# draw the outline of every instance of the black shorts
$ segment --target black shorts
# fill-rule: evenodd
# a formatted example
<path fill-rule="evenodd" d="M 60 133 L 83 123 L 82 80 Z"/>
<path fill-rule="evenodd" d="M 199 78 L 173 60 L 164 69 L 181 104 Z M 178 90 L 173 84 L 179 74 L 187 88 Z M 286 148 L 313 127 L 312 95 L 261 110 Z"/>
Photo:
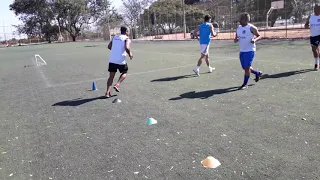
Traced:
<path fill-rule="evenodd" d="M 117 72 L 118 69 L 120 72 L 121 73 L 127 73 L 128 71 L 128 66 L 127 64 L 121 65 L 119 64 L 109 63 L 109 66 L 108 71 L 111 72 Z"/>
<path fill-rule="evenodd" d="M 310 44 L 317 47 L 320 45 L 320 36 L 313 36 L 315 37 L 310 37 Z"/>

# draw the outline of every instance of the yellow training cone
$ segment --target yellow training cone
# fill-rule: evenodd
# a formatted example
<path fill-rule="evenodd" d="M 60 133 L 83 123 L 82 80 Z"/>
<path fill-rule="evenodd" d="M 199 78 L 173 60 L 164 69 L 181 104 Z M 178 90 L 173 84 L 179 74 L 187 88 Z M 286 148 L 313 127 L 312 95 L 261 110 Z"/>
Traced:
<path fill-rule="evenodd" d="M 202 161 L 201 162 L 202 165 L 206 168 L 216 168 L 222 164 L 218 161 L 218 160 L 211 156 L 208 156 L 207 158 Z"/>

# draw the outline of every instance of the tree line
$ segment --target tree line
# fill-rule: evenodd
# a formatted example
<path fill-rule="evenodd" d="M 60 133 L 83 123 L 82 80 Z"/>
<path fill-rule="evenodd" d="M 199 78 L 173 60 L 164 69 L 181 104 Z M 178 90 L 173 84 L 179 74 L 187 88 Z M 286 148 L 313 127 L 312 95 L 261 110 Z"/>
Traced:
<path fill-rule="evenodd" d="M 106 19 L 110 21 L 121 19 L 121 17 L 111 6 L 109 1 L 105 0 L 15 0 L 9 7 L 19 18 L 22 22 L 22 25 L 17 25 L 18 32 L 22 34 L 26 34 L 29 36 L 36 36 L 45 38 L 50 43 L 52 37 L 58 36 L 59 32 L 65 32 L 69 34 L 73 41 L 80 35 L 82 30 L 87 26 L 95 24 L 96 25 L 101 25 L 105 23 Z"/>
<path fill-rule="evenodd" d="M 271 6 L 272 0 L 208 0 L 204 3 L 199 0 L 122 0 L 122 7 L 117 10 L 111 6 L 110 1 L 106 0 L 15 0 L 9 7 L 19 18 L 23 24 L 17 27 L 19 32 L 31 36 L 39 36 L 44 38 L 50 42 L 52 38 L 58 36 L 61 31 L 69 34 L 74 42 L 76 39 L 87 26 L 96 26 L 102 29 L 112 29 L 120 24 L 114 22 L 121 22 L 131 28 L 134 39 L 139 35 L 150 35 L 155 32 L 170 33 L 181 32 L 183 25 L 183 16 L 185 11 L 187 31 L 195 29 L 195 25 L 202 23 L 204 14 L 211 14 L 219 23 L 226 22 L 232 29 L 237 21 L 238 14 L 242 12 L 249 12 L 253 22 L 264 22 L 266 19 L 266 15 Z M 270 17 L 271 27 L 275 22 L 278 17 L 286 18 L 295 17 L 296 21 L 302 22 L 304 16 L 312 12 L 312 8 L 317 0 L 285 0 L 285 9 L 274 10 Z"/>

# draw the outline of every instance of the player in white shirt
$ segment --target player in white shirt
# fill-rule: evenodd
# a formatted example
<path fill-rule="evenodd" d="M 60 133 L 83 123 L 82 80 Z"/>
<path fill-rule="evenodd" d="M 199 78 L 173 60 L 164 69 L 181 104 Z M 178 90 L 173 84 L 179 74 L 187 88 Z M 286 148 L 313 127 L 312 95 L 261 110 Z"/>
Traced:
<path fill-rule="evenodd" d="M 314 10 L 314 14 L 310 15 L 304 27 L 310 29 L 310 42 L 312 49 L 313 54 L 315 59 L 315 64 L 314 68 L 316 71 L 319 70 L 319 60 L 320 54 L 319 50 L 320 38 L 320 7 L 319 5 L 315 5 Z"/>
<path fill-rule="evenodd" d="M 245 72 L 244 79 L 244 81 L 242 85 L 239 89 L 246 89 L 247 87 L 248 81 L 250 77 L 250 73 L 252 73 L 256 75 L 255 81 L 257 82 L 259 81 L 261 76 L 262 76 L 262 72 L 256 70 L 252 68 L 252 63 L 254 59 L 256 48 L 256 42 L 261 39 L 261 37 L 257 28 L 253 25 L 249 23 L 250 21 L 250 15 L 247 13 L 242 13 L 240 16 L 240 24 L 236 32 L 236 37 L 235 35 L 234 43 L 239 42 L 240 50 L 240 59 L 241 65 Z"/>
<path fill-rule="evenodd" d="M 118 92 L 120 92 L 120 83 L 126 78 L 128 70 L 128 66 L 126 62 L 126 54 L 127 56 L 127 53 L 132 61 L 133 57 L 131 50 L 130 52 L 130 40 L 128 36 L 129 34 L 128 28 L 123 26 L 120 30 L 121 34 L 115 36 L 109 44 L 108 47 L 111 51 L 109 59 L 109 66 L 108 70 L 110 74 L 107 84 L 107 90 L 105 95 L 107 98 L 111 97 L 110 90 L 111 92 L 111 87 L 113 83 L 113 80 L 117 71 L 119 70 L 121 74 L 117 83 L 115 84 L 114 89 Z"/>

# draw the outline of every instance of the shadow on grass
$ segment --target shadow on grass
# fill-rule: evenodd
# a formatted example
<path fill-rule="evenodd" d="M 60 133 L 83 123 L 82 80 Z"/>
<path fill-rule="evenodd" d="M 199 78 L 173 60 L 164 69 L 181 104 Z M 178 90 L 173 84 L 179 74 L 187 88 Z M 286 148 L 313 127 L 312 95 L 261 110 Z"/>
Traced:
<path fill-rule="evenodd" d="M 315 70 L 313 69 L 305 69 L 303 70 L 298 70 L 286 72 L 284 72 L 276 74 L 268 75 L 270 74 L 263 74 L 261 78 L 262 79 L 271 79 L 282 78 L 291 76 L 301 74 L 310 72 Z"/>
<path fill-rule="evenodd" d="M 108 99 L 104 96 L 100 96 L 100 97 L 91 98 L 83 99 L 79 98 L 77 99 L 64 101 L 53 104 L 52 106 L 77 106 L 90 102 L 101 99 Z M 113 97 L 117 96 L 115 95 L 111 96 Z"/>
<path fill-rule="evenodd" d="M 197 77 L 197 76 L 193 74 L 191 75 L 186 75 L 173 77 L 169 77 L 157 79 L 150 81 L 153 82 L 161 82 L 176 81 L 182 79 Z"/>
<path fill-rule="evenodd" d="M 239 90 L 239 86 L 235 87 L 233 87 L 221 89 L 210 90 L 206 91 L 198 92 L 193 91 L 182 94 L 178 97 L 172 98 L 168 100 L 173 100 L 190 99 L 206 99 L 212 96 L 220 94 L 224 94 L 232 92 L 237 91 Z M 250 85 L 248 86 L 253 86 L 251 85 Z"/>
<path fill-rule="evenodd" d="M 177 76 L 173 77 L 169 77 L 157 79 L 150 81 L 153 82 L 163 82 L 174 81 L 182 79 L 192 78 L 199 77 L 195 74 L 191 74 L 189 75 Z M 211 74 L 211 72 L 206 72 L 202 73 L 199 73 L 202 75 L 207 74 Z"/>
<path fill-rule="evenodd" d="M 97 47 L 97 45 L 87 45 L 83 47 L 89 48 L 96 47 Z"/>

